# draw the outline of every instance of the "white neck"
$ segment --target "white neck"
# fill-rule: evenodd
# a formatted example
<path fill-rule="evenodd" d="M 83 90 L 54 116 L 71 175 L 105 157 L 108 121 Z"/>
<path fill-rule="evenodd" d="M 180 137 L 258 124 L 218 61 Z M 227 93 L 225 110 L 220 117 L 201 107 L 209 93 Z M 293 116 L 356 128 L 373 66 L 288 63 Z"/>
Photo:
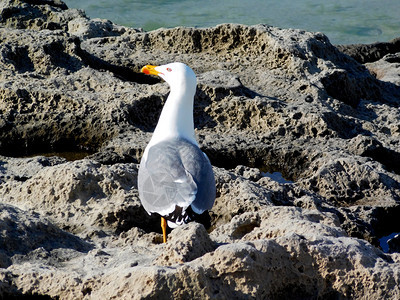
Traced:
<path fill-rule="evenodd" d="M 149 147 L 164 140 L 174 138 L 183 138 L 197 145 L 197 142 L 195 138 L 193 116 L 193 101 L 195 90 L 180 88 L 172 89 L 162 110 L 159 120 L 154 132 L 151 140 L 148 146 Z"/>

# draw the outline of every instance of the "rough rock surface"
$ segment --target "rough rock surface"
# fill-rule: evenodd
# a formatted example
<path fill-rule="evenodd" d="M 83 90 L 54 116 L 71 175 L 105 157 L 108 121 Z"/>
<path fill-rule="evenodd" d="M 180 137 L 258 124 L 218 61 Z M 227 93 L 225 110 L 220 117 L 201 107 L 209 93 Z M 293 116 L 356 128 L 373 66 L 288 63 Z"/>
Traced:
<path fill-rule="evenodd" d="M 352 57 L 361 63 L 368 63 L 377 61 L 381 59 L 385 56 L 389 54 L 394 54 L 400 52 L 400 36 L 388 42 L 379 42 L 371 44 L 362 44 L 342 45 L 338 45 L 337 48 L 348 55 Z"/>
<path fill-rule="evenodd" d="M 327 299 L 400 298 L 400 267 L 399 236 L 389 239 L 389 253 L 384 253 L 378 244 L 381 237 L 400 232 L 400 96 L 397 40 L 381 45 L 334 47 L 324 34 L 259 25 L 253 26 L 225 24 L 210 28 L 172 28 L 147 32 L 116 25 L 107 20 L 88 19 L 82 11 L 70 9 L 59 0 L 7 0 L 0 5 L 0 298 L 42 296 L 57 299 L 137 299 L 146 298 L 169 299 Z M 137 165 L 149 139 L 169 90 L 167 84 L 138 72 L 144 64 L 159 64 L 180 60 L 191 66 L 199 77 L 194 113 L 197 137 L 214 166 L 218 196 L 213 209 L 202 217 L 204 225 L 192 223 L 170 231 L 168 243 L 163 245 L 158 216 L 148 216 L 140 204 L 137 189 Z M 281 179 L 269 174 L 283 174 Z"/>
<path fill-rule="evenodd" d="M 392 54 L 388 54 L 378 61 L 366 64 L 366 66 L 371 72 L 371 73 L 375 75 L 377 79 L 384 81 L 393 83 L 400 86 L 400 75 L 399 77 L 400 69 L 400 50 L 396 53 Z"/>

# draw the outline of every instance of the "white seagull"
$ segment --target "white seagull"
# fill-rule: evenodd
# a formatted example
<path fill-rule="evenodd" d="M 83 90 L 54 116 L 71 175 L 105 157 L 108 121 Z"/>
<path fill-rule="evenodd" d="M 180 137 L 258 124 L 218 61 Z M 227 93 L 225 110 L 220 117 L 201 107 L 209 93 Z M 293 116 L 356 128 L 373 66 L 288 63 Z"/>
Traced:
<path fill-rule="evenodd" d="M 193 105 L 197 82 L 195 74 L 192 69 L 182 63 L 175 62 L 170 64 L 159 66 L 145 65 L 140 72 L 147 74 L 156 75 L 165 80 L 170 85 L 170 93 L 163 108 L 158 122 L 151 139 L 144 152 L 140 165 L 138 176 L 138 187 L 140 199 L 143 206 L 149 214 L 156 213 L 161 216 L 161 225 L 163 233 L 163 242 L 166 243 L 166 232 L 167 224 L 171 229 L 193 220 L 196 214 L 201 214 L 205 211 L 211 209 L 215 200 L 216 192 L 214 174 L 208 157 L 201 151 L 195 138 L 193 116 Z"/>

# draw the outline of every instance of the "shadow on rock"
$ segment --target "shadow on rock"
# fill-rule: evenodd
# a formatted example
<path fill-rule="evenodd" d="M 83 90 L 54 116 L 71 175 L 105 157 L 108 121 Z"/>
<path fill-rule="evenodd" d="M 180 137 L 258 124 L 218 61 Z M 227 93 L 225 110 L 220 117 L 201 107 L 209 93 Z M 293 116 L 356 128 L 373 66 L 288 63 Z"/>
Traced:
<path fill-rule="evenodd" d="M 26 257 L 30 259 L 34 258 L 39 259 L 45 259 L 50 256 L 49 252 L 65 250 L 63 260 L 67 259 L 67 256 L 71 255 L 70 251 L 76 251 L 85 253 L 92 249 L 92 245 L 71 234 L 60 229 L 47 220 L 35 213 L 31 214 L 21 210 L 13 206 L 2 203 L 0 203 L 0 267 L 5 268 L 12 264 L 13 261 L 23 261 Z"/>

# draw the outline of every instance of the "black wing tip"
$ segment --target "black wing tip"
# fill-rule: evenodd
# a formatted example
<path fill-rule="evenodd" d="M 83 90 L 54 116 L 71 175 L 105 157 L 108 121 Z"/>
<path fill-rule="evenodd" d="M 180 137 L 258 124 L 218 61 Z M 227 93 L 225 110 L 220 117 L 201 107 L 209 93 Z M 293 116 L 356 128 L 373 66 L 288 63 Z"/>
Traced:
<path fill-rule="evenodd" d="M 207 210 L 200 214 L 195 213 L 191 207 L 192 206 L 190 206 L 184 210 L 181 206 L 176 206 L 174 211 L 166 216 L 161 216 L 163 217 L 167 220 L 173 223 L 178 224 L 186 224 L 193 221 L 197 222 L 203 225 L 206 229 L 210 227 L 211 227 L 211 218 Z"/>

